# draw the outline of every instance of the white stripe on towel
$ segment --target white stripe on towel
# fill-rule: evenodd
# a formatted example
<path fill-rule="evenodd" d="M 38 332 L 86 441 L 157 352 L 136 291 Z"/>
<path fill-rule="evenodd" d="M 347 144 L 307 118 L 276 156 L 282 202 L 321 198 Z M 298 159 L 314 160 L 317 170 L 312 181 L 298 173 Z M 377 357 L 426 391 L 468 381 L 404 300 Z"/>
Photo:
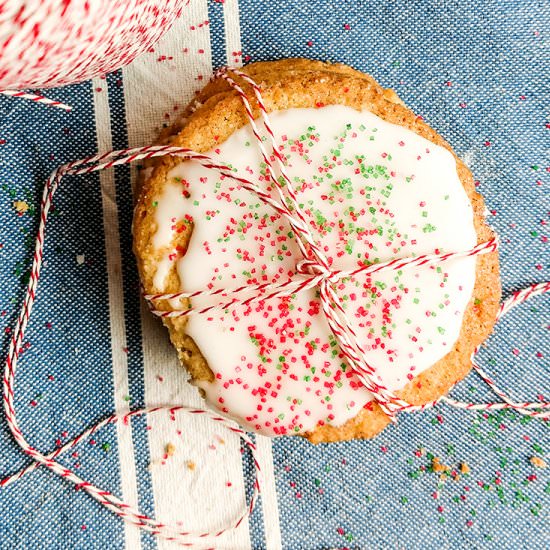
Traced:
<path fill-rule="evenodd" d="M 238 66 L 242 65 L 241 48 L 240 23 L 238 0 L 225 0 L 224 5 L 224 18 L 225 32 L 226 50 L 227 64 L 230 66 Z"/>
<path fill-rule="evenodd" d="M 113 168 L 99 172 L 102 195 L 103 219 L 107 268 L 113 381 L 114 387 L 114 406 L 116 411 L 128 410 L 128 403 L 125 399 L 129 393 L 127 356 L 125 352 L 126 344 L 126 335 L 124 315 L 123 290 L 118 215 Z M 120 469 L 122 500 L 137 505 L 137 485 L 131 424 L 125 426 L 121 423 L 116 423 Z M 112 139 L 107 84 L 105 80 L 97 78 L 92 81 L 94 97 L 94 105 L 98 154 L 112 149 Z M 139 550 L 141 546 L 139 530 L 124 521 L 125 545 L 126 549 Z"/>

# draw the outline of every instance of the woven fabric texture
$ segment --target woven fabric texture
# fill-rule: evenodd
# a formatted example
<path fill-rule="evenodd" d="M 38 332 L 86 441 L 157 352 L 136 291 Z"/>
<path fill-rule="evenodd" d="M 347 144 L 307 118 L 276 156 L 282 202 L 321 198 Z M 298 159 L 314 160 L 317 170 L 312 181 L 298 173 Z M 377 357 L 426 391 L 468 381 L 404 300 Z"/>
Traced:
<path fill-rule="evenodd" d="M 78 85 L 46 91 L 48 96 L 73 106 L 72 113 L 0 96 L 0 327 L 4 357 L 29 274 L 42 185 L 55 166 L 104 150 L 149 144 L 164 123 L 168 125 L 219 65 L 295 57 L 344 62 L 371 74 L 383 85 L 392 89 L 447 140 L 472 171 L 487 204 L 489 222 L 499 235 L 504 296 L 529 284 L 550 279 L 548 243 L 550 164 L 550 5 L 544 1 L 481 0 L 335 1 L 192 0 L 172 30 L 155 48 L 121 71 Z M 550 479 L 544 465 L 550 443 L 547 423 L 510 412 L 476 413 L 441 407 L 420 413 L 399 415 L 399 422 L 373 440 L 314 446 L 299 438 L 257 439 L 265 480 L 264 492 L 250 520 L 217 544 L 222 548 L 438 548 L 541 548 L 549 546 Z M 109 172 L 66 178 L 57 196 L 46 243 L 46 261 L 17 376 L 16 407 L 22 431 L 37 450 L 50 451 L 117 409 L 164 403 L 200 405 L 200 400 L 187 384 L 163 329 L 142 304 L 131 244 L 132 186 L 136 170 L 125 166 Z M 248 453 L 241 453 L 240 442 L 200 419 L 172 418 L 163 414 L 119 427 L 110 426 L 59 459 L 84 478 L 140 506 L 143 512 L 196 529 L 218 527 L 235 515 L 250 490 L 253 470 Z M 127 526 L 87 496 L 48 471 L 40 469 L 0 491 L 0 548 L 67 549 L 176 548 Z M 503 319 L 479 355 L 481 366 L 518 401 L 548 397 L 550 381 L 549 297 L 543 295 L 516 308 Z M 8 476 L 28 464 L 0 417 L 0 477 Z M 454 397 L 477 402 L 494 399 L 474 373 L 451 392 Z M 432 468 L 433 456 L 459 475 L 442 476 Z"/>

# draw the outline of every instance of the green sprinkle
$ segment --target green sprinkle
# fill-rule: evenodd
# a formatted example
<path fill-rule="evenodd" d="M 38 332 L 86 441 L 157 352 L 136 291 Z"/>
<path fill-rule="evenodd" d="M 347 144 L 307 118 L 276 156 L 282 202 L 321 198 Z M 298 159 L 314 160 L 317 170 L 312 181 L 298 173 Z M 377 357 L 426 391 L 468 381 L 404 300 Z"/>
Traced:
<path fill-rule="evenodd" d="M 434 225 L 427 223 L 422 229 L 423 232 L 426 233 L 430 233 L 436 231 L 436 227 Z"/>
<path fill-rule="evenodd" d="M 536 504 L 535 506 L 530 509 L 531 513 L 535 516 L 539 516 L 540 508 L 541 510 L 541 506 L 540 504 Z"/>

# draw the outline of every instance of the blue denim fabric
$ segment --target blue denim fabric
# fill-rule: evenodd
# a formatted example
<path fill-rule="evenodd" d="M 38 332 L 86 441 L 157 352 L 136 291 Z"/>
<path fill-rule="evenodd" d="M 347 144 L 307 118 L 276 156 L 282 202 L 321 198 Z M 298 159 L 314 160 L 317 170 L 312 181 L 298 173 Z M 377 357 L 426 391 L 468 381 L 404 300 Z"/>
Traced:
<path fill-rule="evenodd" d="M 540 1 L 442 0 L 374 1 L 282 0 L 275 2 L 239 0 L 243 56 L 253 61 L 302 56 L 348 63 L 375 76 L 384 86 L 395 88 L 402 99 L 442 135 L 471 168 L 487 203 L 489 221 L 501 237 L 500 257 L 505 295 L 528 284 L 550 279 L 550 258 L 545 238 L 549 221 L 550 145 L 550 5 Z M 534 468 L 529 458 L 546 456 L 550 442 L 546 423 L 509 412 L 486 414 L 442 408 L 401 417 L 375 440 L 316 446 L 292 437 L 274 441 L 274 458 L 283 548 L 549 548 L 548 519 L 550 487 L 549 470 Z M 46 248 L 46 264 L 16 387 L 22 429 L 34 446 L 46 452 L 113 410 L 107 281 L 98 175 L 66 179 L 56 201 Z M 39 198 L 44 180 L 56 165 L 95 153 L 96 143 L 91 83 L 48 91 L 49 96 L 75 106 L 72 115 L 0 96 L 0 324 L 3 357 L 21 300 L 31 258 Z M 0 548 L 123 548 L 124 538 L 122 523 L 87 497 L 48 472 L 39 470 L 0 492 Z M 484 368 L 519 401 L 549 394 L 550 378 L 549 297 L 535 298 L 504 317 L 479 357 Z M 131 203 L 128 170 L 117 170 L 117 202 L 119 209 L 132 406 L 140 406 L 144 398 L 137 281 L 130 246 Z M 119 459 L 115 431 L 108 427 L 98 435 L 96 444 L 82 443 L 76 457 L 65 455 L 61 462 L 77 469 L 81 475 L 120 495 Z M 140 507 L 148 513 L 154 510 L 147 464 L 149 460 L 144 420 L 134 422 Z M 127 145 L 123 90 L 116 75 L 108 78 L 114 148 Z M 27 463 L 0 418 L 0 475 L 8 475 Z M 212 53 L 214 65 L 225 63 L 223 8 L 215 1 L 210 6 Z M 472 374 L 452 392 L 456 398 L 478 401 L 493 399 L 478 378 Z M 454 468 L 467 462 L 471 473 L 443 483 L 429 468 L 432 454 Z M 263 513 L 259 505 L 251 518 L 250 536 L 254 548 L 265 548 Z M 25 200 L 32 208 L 20 216 L 12 206 L 15 200 Z M 157 546 L 151 536 L 141 538 L 145 549 Z M 243 470 L 250 479 L 250 462 L 245 454 Z"/>
<path fill-rule="evenodd" d="M 31 444 L 44 451 L 54 450 L 57 444 L 77 435 L 87 424 L 109 414 L 113 408 L 112 373 L 102 371 L 111 361 L 108 302 L 103 231 L 101 220 L 101 198 L 98 175 L 69 180 L 56 199 L 45 250 L 46 259 L 32 320 L 25 339 L 19 374 L 16 381 L 16 405 L 22 431 L 27 435 Z M 10 333 L 23 296 L 23 289 L 28 276 L 38 218 L 36 210 L 44 181 L 56 165 L 91 154 L 96 146 L 91 85 L 87 84 L 50 92 L 50 96 L 69 102 L 78 113 L 76 117 L 68 117 L 60 111 L 35 107 L 24 102 L 5 99 L 0 102 L 0 168 L 0 308 L 2 335 L 2 358 L 6 354 Z M 0 548 L 84 548 L 98 537 L 119 547 L 123 542 L 121 523 L 109 513 L 100 509 L 87 497 L 45 471 L 36 471 L 0 493 Z M 82 444 L 76 458 L 67 453 L 61 461 L 81 474 L 120 494 L 116 431 L 110 427 L 101 432 L 97 445 Z M 29 463 L 14 443 L 3 418 L 0 424 L 0 470 L 3 477 Z M 15 200 L 24 200 L 31 208 L 20 216 L 12 205 Z M 78 255 L 84 255 L 84 264 L 78 265 Z"/>

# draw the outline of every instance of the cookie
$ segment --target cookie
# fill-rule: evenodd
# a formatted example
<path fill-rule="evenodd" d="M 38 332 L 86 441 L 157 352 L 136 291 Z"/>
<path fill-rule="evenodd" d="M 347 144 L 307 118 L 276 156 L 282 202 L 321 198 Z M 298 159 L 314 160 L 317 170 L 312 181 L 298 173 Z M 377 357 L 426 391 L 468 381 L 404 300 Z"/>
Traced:
<path fill-rule="evenodd" d="M 440 136 L 400 102 L 395 93 L 383 89 L 371 77 L 346 66 L 299 59 L 250 64 L 243 70 L 257 81 L 288 170 L 309 227 L 331 263 L 331 269 L 351 269 L 399 258 L 438 252 L 468 250 L 495 237 L 484 221 L 484 201 L 475 191 L 472 175 Z M 181 361 L 209 405 L 248 428 L 270 436 L 300 434 L 315 443 L 371 437 L 388 425 L 388 419 L 346 361 L 325 319 L 316 288 L 285 298 L 275 298 L 201 315 L 163 319 Z M 236 287 L 256 283 L 277 283 L 296 276 L 297 265 L 303 259 L 288 221 L 234 182 L 192 161 L 166 157 L 154 161 L 139 193 L 134 220 L 134 249 L 143 286 L 149 294 Z M 439 398 L 470 371 L 470 354 L 492 331 L 500 297 L 498 254 L 492 253 L 438 264 L 343 278 L 334 287 L 341 299 L 380 382 L 408 402 L 421 405 Z M 206 86 L 175 125 L 161 136 L 161 141 L 205 153 L 274 194 L 240 97 L 224 80 L 218 78 Z M 160 310 L 181 309 L 187 304 L 164 300 L 154 304 Z M 235 78 L 252 99 L 252 88 L 235 75 Z M 193 305 L 211 303 L 203 297 L 193 300 Z M 260 117 L 256 102 L 251 101 L 254 117 Z"/>

